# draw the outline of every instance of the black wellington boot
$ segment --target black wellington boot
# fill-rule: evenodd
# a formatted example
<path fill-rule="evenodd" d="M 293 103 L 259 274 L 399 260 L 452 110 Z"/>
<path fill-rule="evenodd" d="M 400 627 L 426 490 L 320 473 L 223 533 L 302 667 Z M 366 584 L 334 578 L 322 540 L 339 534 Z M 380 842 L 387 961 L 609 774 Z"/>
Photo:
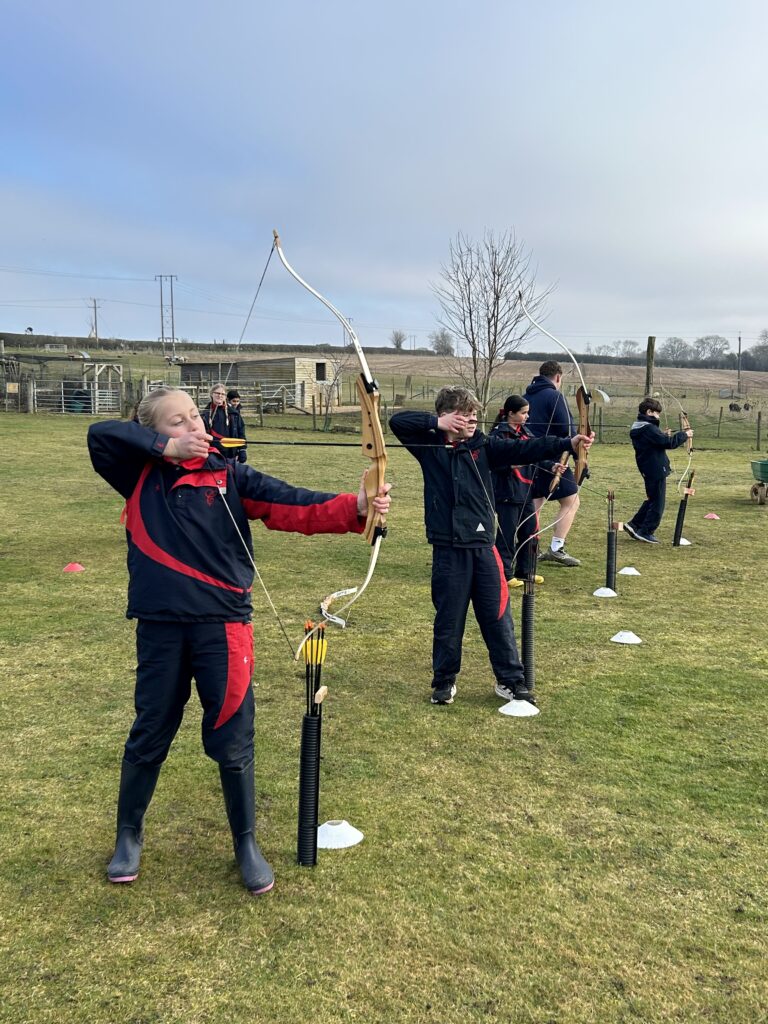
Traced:
<path fill-rule="evenodd" d="M 219 765 L 222 789 L 228 818 L 232 833 L 235 855 L 246 887 L 254 896 L 269 891 L 274 886 L 274 876 L 271 868 L 261 853 L 255 838 L 255 797 L 254 766 L 252 762 L 241 771 L 226 769 Z"/>
<path fill-rule="evenodd" d="M 117 834 L 115 850 L 108 867 L 108 877 L 110 882 L 118 883 L 133 882 L 138 875 L 141 851 L 143 842 L 143 822 L 145 813 L 153 794 L 160 771 L 160 766 L 134 765 L 123 759 L 122 765 L 117 814 Z"/>

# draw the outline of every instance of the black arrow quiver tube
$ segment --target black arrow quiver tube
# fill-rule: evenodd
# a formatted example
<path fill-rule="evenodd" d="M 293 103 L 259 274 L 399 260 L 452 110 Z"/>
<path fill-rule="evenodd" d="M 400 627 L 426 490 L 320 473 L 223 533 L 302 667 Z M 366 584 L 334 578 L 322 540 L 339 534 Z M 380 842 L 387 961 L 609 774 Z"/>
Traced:
<path fill-rule="evenodd" d="M 673 539 L 673 546 L 680 546 L 688 499 L 692 486 L 695 470 L 691 470 L 688 476 L 687 484 L 679 505 Z"/>
<path fill-rule="evenodd" d="M 535 622 L 535 575 L 536 571 L 538 542 L 535 538 L 529 542 L 531 546 L 529 563 L 530 567 L 523 588 L 521 618 L 521 656 L 524 668 L 524 676 L 527 689 L 533 698 L 535 691 L 534 626 Z"/>
<path fill-rule="evenodd" d="M 608 507 L 608 519 L 606 565 L 606 588 L 616 591 L 617 537 L 618 525 L 614 518 L 615 511 L 614 507 L 615 501 L 614 491 L 609 490 L 607 495 Z"/>
<path fill-rule="evenodd" d="M 304 714 L 302 724 L 300 763 L 297 853 L 297 863 L 302 866 L 315 866 L 317 862 L 317 839 L 319 800 L 321 725 L 322 720 L 321 715 Z"/>
<path fill-rule="evenodd" d="M 297 851 L 297 863 L 302 866 L 315 866 L 317 862 L 317 839 L 319 804 L 321 742 L 322 724 L 322 702 L 328 687 L 320 687 L 320 678 L 327 648 L 324 632 L 324 624 L 319 625 L 316 631 L 313 622 L 306 622 L 305 634 L 312 634 L 304 646 L 306 693 L 306 709 L 302 722 L 300 758 Z"/>

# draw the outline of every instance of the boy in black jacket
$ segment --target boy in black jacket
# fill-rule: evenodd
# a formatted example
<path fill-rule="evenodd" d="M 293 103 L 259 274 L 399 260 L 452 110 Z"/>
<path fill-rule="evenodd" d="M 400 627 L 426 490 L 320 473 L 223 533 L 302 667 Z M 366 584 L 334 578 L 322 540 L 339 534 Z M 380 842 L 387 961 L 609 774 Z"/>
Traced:
<path fill-rule="evenodd" d="M 495 693 L 506 700 L 533 698 L 525 686 L 524 673 L 517 651 L 509 605 L 509 594 L 502 563 L 494 543 L 497 525 L 493 497 L 492 471 L 513 465 L 558 458 L 564 451 L 591 446 L 594 436 L 546 437 L 523 441 L 485 435 L 476 429 L 480 403 L 470 391 L 461 387 L 445 387 L 436 395 L 436 413 L 400 412 L 389 421 L 394 434 L 420 463 L 424 479 L 425 521 L 428 542 L 433 545 L 432 598 L 436 612 L 433 637 L 432 704 L 452 704 L 456 693 L 456 678 L 460 670 L 463 634 L 470 600 L 487 647 L 496 682 Z"/>
<path fill-rule="evenodd" d="M 666 451 L 680 446 L 693 436 L 691 428 L 674 433 L 661 431 L 659 421 L 662 406 L 660 402 L 652 398 L 646 398 L 639 404 L 638 417 L 630 429 L 630 436 L 635 452 L 636 463 L 645 483 L 646 499 L 629 522 L 624 524 L 624 529 L 633 539 L 649 543 L 659 543 L 653 532 L 661 522 L 665 505 L 666 477 L 672 472 Z"/>

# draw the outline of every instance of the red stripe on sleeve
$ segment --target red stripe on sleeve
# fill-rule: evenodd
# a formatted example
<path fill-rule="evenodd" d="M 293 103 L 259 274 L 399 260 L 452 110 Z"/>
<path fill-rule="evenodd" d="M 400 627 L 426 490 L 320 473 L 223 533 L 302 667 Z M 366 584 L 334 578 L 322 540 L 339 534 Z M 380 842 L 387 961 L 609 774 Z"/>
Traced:
<path fill-rule="evenodd" d="M 321 533 L 334 533 L 338 534 L 350 532 L 362 533 L 365 527 L 365 521 L 359 518 L 357 512 L 357 496 L 353 494 L 341 494 L 323 503 L 306 505 L 288 505 L 241 498 L 242 504 L 249 519 L 260 519 L 268 529 L 302 533 L 306 535 Z"/>

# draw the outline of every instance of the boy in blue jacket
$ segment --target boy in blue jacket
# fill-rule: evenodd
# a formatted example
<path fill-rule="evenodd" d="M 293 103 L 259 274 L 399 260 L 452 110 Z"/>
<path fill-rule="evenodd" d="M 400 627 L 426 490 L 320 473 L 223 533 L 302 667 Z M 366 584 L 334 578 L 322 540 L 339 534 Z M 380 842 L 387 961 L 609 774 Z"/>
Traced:
<path fill-rule="evenodd" d="M 425 522 L 428 542 L 433 546 L 432 597 L 434 607 L 432 704 L 451 705 L 456 694 L 456 679 L 461 667 L 462 642 L 470 601 L 485 641 L 496 681 L 495 693 L 507 701 L 514 699 L 531 700 L 518 655 L 509 605 L 509 592 L 501 559 L 495 545 L 497 524 L 493 496 L 492 471 L 547 459 L 556 460 L 565 451 L 576 451 L 580 443 L 590 448 L 594 436 L 550 437 L 513 441 L 497 435 L 489 437 L 477 430 L 480 402 L 464 387 L 443 387 L 435 399 L 436 414 L 421 412 L 399 412 L 389 422 L 395 435 L 419 462 L 424 480 Z"/>
<path fill-rule="evenodd" d="M 662 431 L 658 425 L 663 406 L 654 398 L 645 398 L 639 405 L 637 418 L 630 430 L 630 438 L 634 447 L 636 463 L 645 484 L 646 499 L 629 522 L 624 524 L 624 529 L 633 539 L 648 543 L 659 543 L 653 532 L 661 522 L 665 505 L 666 479 L 671 471 L 667 450 L 677 448 L 694 435 L 691 428 L 674 433 Z"/>
<path fill-rule="evenodd" d="M 267 528 L 306 534 L 364 532 L 368 503 L 363 485 L 357 495 L 317 492 L 295 487 L 225 457 L 211 445 L 212 437 L 192 399 L 182 390 L 165 386 L 150 393 L 139 403 L 136 421 L 106 421 L 91 425 L 87 437 L 92 466 L 125 500 L 124 520 L 127 534 L 129 580 L 127 617 L 137 619 L 136 716 L 125 745 L 118 798 L 116 847 L 107 871 L 110 882 L 129 883 L 137 878 L 143 841 L 143 822 L 163 763 L 180 725 L 194 678 L 203 712 L 202 737 L 205 753 L 217 763 L 236 857 L 245 886 L 254 896 L 272 889 L 274 876 L 255 839 L 253 648 L 251 590 L 254 577 L 253 548 L 248 521 L 259 519 Z M 384 485 L 372 504 L 378 512 L 387 513 L 389 485 Z"/>

